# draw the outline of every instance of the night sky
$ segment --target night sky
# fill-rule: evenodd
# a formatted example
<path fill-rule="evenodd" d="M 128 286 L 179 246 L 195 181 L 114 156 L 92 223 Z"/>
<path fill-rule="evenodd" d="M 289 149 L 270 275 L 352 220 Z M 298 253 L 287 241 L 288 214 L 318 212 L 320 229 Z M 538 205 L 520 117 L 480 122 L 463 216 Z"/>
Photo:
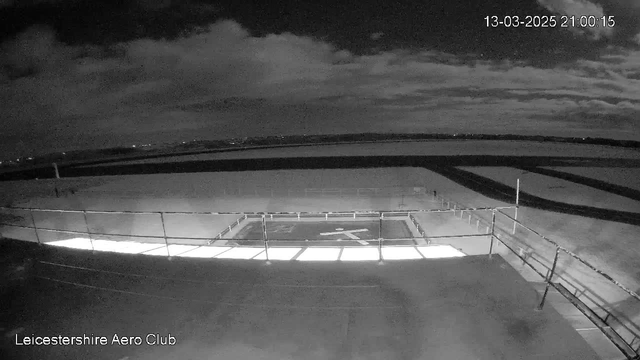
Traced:
<path fill-rule="evenodd" d="M 264 1 L 78 0 L 0 0 L 0 116 L 3 125 L 0 135 L 0 158 L 34 155 L 53 151 L 201 139 L 287 134 L 384 132 L 501 133 L 602 137 L 640 140 L 640 0 L 458 0 Z M 505 22 L 519 16 L 520 27 L 487 26 L 486 15 Z M 603 28 L 603 16 L 615 24 Z M 587 27 L 572 27 L 570 18 Z M 544 19 L 556 19 L 555 28 Z"/>

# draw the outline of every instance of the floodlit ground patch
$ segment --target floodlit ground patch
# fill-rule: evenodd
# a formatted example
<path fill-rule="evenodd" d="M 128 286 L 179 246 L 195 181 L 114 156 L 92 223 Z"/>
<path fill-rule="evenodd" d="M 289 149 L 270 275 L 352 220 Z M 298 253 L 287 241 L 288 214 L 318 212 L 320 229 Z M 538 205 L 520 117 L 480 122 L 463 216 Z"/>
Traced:
<path fill-rule="evenodd" d="M 417 251 L 415 247 L 396 247 L 392 248 L 382 248 L 382 256 L 384 260 L 402 260 L 421 259 L 423 258 L 419 252 Z"/>
<path fill-rule="evenodd" d="M 303 261 L 333 261 L 338 260 L 340 253 L 340 248 L 313 248 L 309 247 L 311 248 L 306 248 L 304 252 L 298 256 L 296 260 Z"/>
<path fill-rule="evenodd" d="M 155 249 L 164 248 L 164 245 L 158 244 L 127 242 L 121 241 L 99 240 L 94 240 L 93 243 L 94 249 L 97 251 L 107 251 L 123 253 L 130 253 L 134 254 L 141 253 Z"/>
<path fill-rule="evenodd" d="M 344 247 L 340 258 L 341 261 L 367 261 L 379 260 L 379 250 L 376 248 L 367 247 L 369 248 L 360 248 L 346 247 L 345 249 Z"/>
<path fill-rule="evenodd" d="M 426 258 L 440 258 L 461 257 L 466 255 L 458 250 L 450 246 L 439 246 L 435 246 L 421 247 L 417 247 L 417 250 Z"/>
<path fill-rule="evenodd" d="M 64 247 L 79 249 L 91 250 L 92 248 L 90 240 L 85 238 L 71 238 L 73 239 L 62 240 L 60 241 L 48 242 L 47 245 L 57 246 Z"/>
<path fill-rule="evenodd" d="M 215 258 L 222 259 L 251 259 L 260 253 L 264 251 L 264 249 L 260 248 L 240 247 L 236 247 L 220 254 Z"/>
<path fill-rule="evenodd" d="M 284 261 L 287 260 L 291 260 L 303 249 L 299 247 L 293 248 L 277 247 L 273 247 L 268 249 L 269 260 L 280 260 Z M 260 253 L 252 259 L 259 260 L 265 260 L 267 259 L 265 251 Z"/>
<path fill-rule="evenodd" d="M 177 256 L 181 257 L 204 258 L 212 258 L 231 249 L 231 247 L 211 247 L 203 246 L 193 250 L 177 255 Z"/>

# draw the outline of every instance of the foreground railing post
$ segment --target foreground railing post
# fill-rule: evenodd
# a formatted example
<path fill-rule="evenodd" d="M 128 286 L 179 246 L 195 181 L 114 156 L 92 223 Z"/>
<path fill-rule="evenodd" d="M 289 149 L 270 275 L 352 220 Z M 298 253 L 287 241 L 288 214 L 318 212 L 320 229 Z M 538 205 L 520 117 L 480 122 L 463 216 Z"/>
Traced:
<path fill-rule="evenodd" d="M 379 231 L 378 244 L 379 262 L 381 262 L 383 261 L 382 256 L 382 244 L 383 240 L 382 233 L 382 227 L 383 213 L 381 212 L 379 212 Z"/>
<path fill-rule="evenodd" d="M 35 219 L 33 215 L 33 212 L 30 208 L 29 211 L 33 226 L 35 233 L 36 238 L 39 245 L 42 245 L 39 235 L 37 226 L 36 225 Z"/>
<path fill-rule="evenodd" d="M 540 303 L 537 308 L 537 310 L 542 310 L 547 296 L 552 279 L 554 275 L 560 250 L 560 248 L 556 246 L 556 250 L 554 259 L 552 267 L 547 278 L 546 280 L 545 278 L 546 284 L 545 291 L 544 291 L 541 302 Z"/>
<path fill-rule="evenodd" d="M 496 211 L 494 210 L 492 210 L 492 216 L 490 234 L 490 240 L 491 238 L 490 244 L 489 255 L 490 259 L 492 257 L 494 240 L 495 234 L 495 227 Z"/>
<path fill-rule="evenodd" d="M 168 241 L 166 231 L 164 219 L 163 212 L 160 212 L 162 228 L 163 230 L 163 235 L 167 252 L 168 259 L 171 260 L 171 256 L 170 254 Z"/>
<path fill-rule="evenodd" d="M 518 215 L 519 199 L 520 187 L 520 180 L 518 177 L 517 181 L 516 198 L 516 203 L 514 220 L 512 234 L 515 234 L 516 230 L 517 221 Z"/>
<path fill-rule="evenodd" d="M 94 243 L 93 242 L 91 232 L 89 227 L 87 218 L 87 214 L 85 210 L 83 210 L 83 215 L 85 223 L 87 234 L 89 238 L 91 246 L 92 251 L 95 251 Z"/>
<path fill-rule="evenodd" d="M 267 229 L 266 222 L 266 218 L 264 214 L 262 216 L 262 226 L 263 244 L 264 242 L 266 260 L 267 262 L 271 261 L 269 260 L 268 247 Z"/>

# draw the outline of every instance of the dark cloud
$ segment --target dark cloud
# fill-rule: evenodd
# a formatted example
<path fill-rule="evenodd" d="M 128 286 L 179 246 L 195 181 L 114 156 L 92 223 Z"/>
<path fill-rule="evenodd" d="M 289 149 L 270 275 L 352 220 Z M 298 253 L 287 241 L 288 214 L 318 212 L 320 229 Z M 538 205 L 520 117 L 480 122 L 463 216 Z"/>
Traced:
<path fill-rule="evenodd" d="M 640 69 L 640 52 L 629 50 L 611 52 L 600 59 L 566 63 L 562 67 L 540 68 L 523 62 L 486 60 L 473 55 L 458 56 L 441 52 L 398 50 L 367 55 L 357 55 L 314 38 L 285 33 L 256 37 L 235 21 L 226 20 L 217 22 L 197 32 L 170 39 L 138 39 L 107 45 L 76 45 L 64 43 L 50 26 L 34 26 L 2 44 L 0 82 L 1 114 L 4 120 L 3 150 L 12 150 L 15 139 L 41 137 L 40 150 L 64 146 L 122 145 L 125 141 L 149 142 L 196 134 L 209 137 L 247 136 L 284 133 L 390 131 L 442 131 L 455 128 L 469 131 L 536 132 L 541 133 L 575 129 L 613 136 L 638 136 L 637 113 L 640 100 L 640 82 L 635 78 Z M 586 117 L 588 124 L 580 125 L 576 114 L 606 114 L 606 118 Z M 613 123 L 624 126 L 613 129 Z"/>

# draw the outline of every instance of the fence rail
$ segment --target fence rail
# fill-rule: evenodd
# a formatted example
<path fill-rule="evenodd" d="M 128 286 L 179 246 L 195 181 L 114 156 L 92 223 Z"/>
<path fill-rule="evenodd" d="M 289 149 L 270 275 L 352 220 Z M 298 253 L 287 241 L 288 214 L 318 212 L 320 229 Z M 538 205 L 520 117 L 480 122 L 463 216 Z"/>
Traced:
<path fill-rule="evenodd" d="M 564 285 L 554 278 L 557 272 L 557 265 L 561 254 L 565 254 L 574 259 L 605 281 L 626 294 L 633 301 L 636 308 L 640 309 L 640 296 L 605 272 L 566 248 L 537 231 L 527 226 L 517 219 L 517 212 L 518 206 L 506 207 L 497 207 L 491 211 L 491 219 L 481 216 L 479 212 L 472 212 L 462 204 L 454 200 L 443 197 L 433 192 L 433 200 L 439 200 L 442 208 L 453 208 L 456 218 L 459 211 L 461 221 L 465 219 L 465 214 L 469 225 L 474 217 L 478 230 L 481 224 L 486 227 L 487 231 L 491 235 L 490 257 L 493 250 L 493 242 L 497 241 L 522 261 L 522 263 L 535 272 L 545 282 L 545 289 L 539 306 L 540 310 L 544 305 L 550 287 L 555 289 L 587 316 L 616 347 L 629 359 L 640 360 L 640 327 L 636 325 L 632 330 L 601 304 L 589 299 L 597 308 L 591 307 L 578 298 L 578 289 L 574 295 L 567 291 Z M 553 249 L 554 253 L 550 262 L 543 263 L 543 259 L 536 258 L 532 253 L 521 248 L 517 250 L 505 239 L 509 237 L 516 238 L 516 231 L 520 228 L 525 229 Z M 504 216 L 509 223 L 509 230 L 498 229 L 496 215 Z M 508 208 L 515 209 L 513 217 L 501 210 Z M 616 321 L 620 328 L 616 330 L 611 327 L 611 323 Z M 546 274 L 537 267 L 534 263 L 538 263 L 546 270 Z M 606 315 L 602 317 L 596 313 L 600 310 L 605 311 Z M 560 277 L 564 280 L 568 275 L 564 274 Z M 584 288 L 582 292 L 583 296 L 588 289 Z M 625 338 L 620 332 L 628 333 Z M 586 307 L 590 311 L 583 311 Z"/>
<path fill-rule="evenodd" d="M 336 217 L 371 218 L 379 220 L 378 237 L 369 241 L 378 243 L 378 259 L 382 261 L 382 248 L 385 241 L 388 246 L 404 246 L 392 243 L 397 240 L 404 240 L 393 238 L 385 239 L 382 235 L 383 218 L 397 216 L 406 217 L 414 224 L 418 234 L 430 244 L 432 239 L 490 237 L 489 257 L 494 254 L 494 242 L 500 243 L 543 279 L 545 290 L 537 308 L 542 309 L 545 303 L 548 291 L 551 286 L 573 303 L 577 300 L 567 296 L 563 286 L 555 280 L 559 255 L 563 253 L 578 261 L 618 288 L 622 290 L 633 299 L 640 302 L 640 296 L 582 258 L 503 211 L 507 209 L 516 209 L 516 206 L 493 207 L 465 207 L 454 201 L 437 196 L 434 192 L 433 199 L 440 199 L 443 206 L 446 201 L 448 208 L 438 209 L 396 209 L 380 211 L 342 211 L 320 212 L 303 211 L 293 212 L 201 212 L 129 211 L 72 210 L 14 207 L 0 207 L 4 210 L 29 212 L 29 225 L 6 224 L 0 223 L 2 225 L 34 230 L 37 243 L 43 243 L 39 232 L 55 232 L 87 236 L 91 242 L 91 248 L 94 249 L 93 240 L 99 237 L 155 238 L 162 240 L 167 249 L 167 255 L 170 259 L 169 247 L 171 239 L 196 240 L 207 240 L 209 245 L 213 241 L 221 239 L 239 225 L 244 220 L 251 218 L 260 220 L 262 227 L 262 239 L 255 241 L 263 244 L 267 262 L 269 259 L 269 241 L 277 242 L 281 239 L 269 239 L 267 235 L 267 221 L 272 219 L 314 217 L 327 219 Z M 516 226 L 525 229 L 554 247 L 555 253 L 552 264 L 545 274 L 535 267 L 529 258 L 503 240 L 497 232 L 497 215 L 504 216 Z M 110 234 L 92 230 L 86 214 L 126 214 L 159 216 L 163 234 L 152 235 Z M 203 238 L 168 236 L 165 221 L 165 215 L 232 215 L 237 216 L 229 225 L 215 236 Z M 414 215 L 433 213 L 452 213 L 457 219 L 459 211 L 461 220 L 465 220 L 465 214 L 470 225 L 473 217 L 476 219 L 476 228 L 479 234 L 429 236 Z M 34 214 L 40 212 L 69 213 L 82 214 L 86 231 L 70 230 L 61 230 L 38 226 Z M 630 359 L 638 359 L 638 350 L 631 345 L 637 338 L 631 341 L 626 340 L 610 327 L 605 328 L 597 324 L 606 324 L 606 320 L 599 317 L 592 320 L 609 339 Z M 491 213 L 491 221 L 477 214 L 482 212 Z M 486 231 L 480 232 L 480 223 L 486 226 Z M 589 316 L 597 316 L 593 310 Z M 294 238 L 286 241 L 296 241 Z"/>

